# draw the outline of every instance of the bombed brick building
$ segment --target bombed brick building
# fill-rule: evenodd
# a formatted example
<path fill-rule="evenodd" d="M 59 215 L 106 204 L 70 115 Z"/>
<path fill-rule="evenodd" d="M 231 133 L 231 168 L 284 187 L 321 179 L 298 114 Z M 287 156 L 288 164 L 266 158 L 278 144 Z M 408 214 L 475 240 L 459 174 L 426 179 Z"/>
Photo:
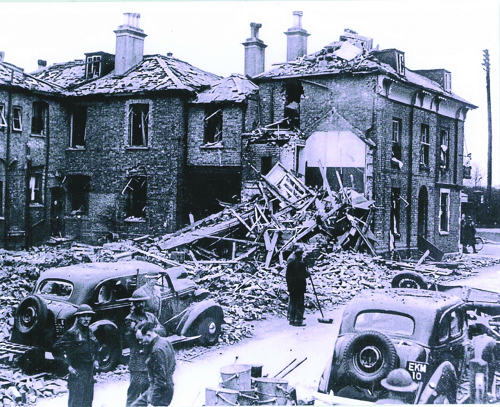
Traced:
<path fill-rule="evenodd" d="M 416 247 L 419 234 L 446 252 L 457 251 L 465 112 L 476 107 L 451 92 L 451 73 L 445 70 L 413 71 L 404 66 L 404 51 L 374 49 L 372 40 L 347 29 L 338 40 L 311 54 L 306 53 L 308 32 L 302 28 L 301 12 L 295 12 L 293 27 L 287 30 L 287 62 L 265 73 L 265 44 L 259 37 L 260 24 L 251 23 L 251 35 L 244 43 L 245 75 L 234 74 L 226 78 L 201 70 L 170 55 L 143 55 L 146 34 L 139 26 L 139 15 L 127 13 L 125 23 L 116 29 L 116 53 L 87 52 L 84 59 L 42 67 L 31 75 L 1 60 L 0 65 L 0 234 L 3 246 L 37 244 L 52 235 L 69 235 L 92 243 L 113 232 L 123 238 L 172 232 L 190 221 L 221 210 L 219 202 L 234 203 L 252 196 L 259 173 L 266 174 L 278 162 L 302 177 L 308 185 L 322 185 L 322 171 L 333 190 L 342 185 L 353 188 L 375 202 L 374 232 L 379 250 Z"/>

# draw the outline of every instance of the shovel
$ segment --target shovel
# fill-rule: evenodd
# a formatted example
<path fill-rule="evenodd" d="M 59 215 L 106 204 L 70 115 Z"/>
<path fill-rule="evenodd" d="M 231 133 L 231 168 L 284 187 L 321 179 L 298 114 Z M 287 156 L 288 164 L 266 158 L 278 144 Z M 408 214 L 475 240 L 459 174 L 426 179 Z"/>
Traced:
<path fill-rule="evenodd" d="M 310 276 L 311 283 L 313 288 L 314 294 L 316 298 L 317 302 L 322 318 L 318 318 L 318 322 L 326 324 L 331 324 L 333 323 L 333 319 L 328 319 L 324 318 L 324 316 L 316 291 L 312 278 L 312 276 Z"/>

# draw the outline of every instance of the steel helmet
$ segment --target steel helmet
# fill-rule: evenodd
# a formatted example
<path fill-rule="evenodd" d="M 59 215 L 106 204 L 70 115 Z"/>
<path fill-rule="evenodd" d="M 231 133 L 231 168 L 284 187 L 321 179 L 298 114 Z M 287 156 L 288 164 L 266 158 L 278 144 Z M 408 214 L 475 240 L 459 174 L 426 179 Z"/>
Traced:
<path fill-rule="evenodd" d="M 141 289 L 139 289 L 134 291 L 131 297 L 131 301 L 146 301 L 150 299 L 150 297 Z"/>
<path fill-rule="evenodd" d="M 402 368 L 398 368 L 390 372 L 386 379 L 381 380 L 381 385 L 388 390 L 399 392 L 413 392 L 418 388 L 418 384 L 413 381 L 411 377 L 409 372 Z"/>
<path fill-rule="evenodd" d="M 76 312 L 75 315 L 94 314 L 96 314 L 95 313 L 90 306 L 86 304 L 83 304 L 78 307 Z"/>

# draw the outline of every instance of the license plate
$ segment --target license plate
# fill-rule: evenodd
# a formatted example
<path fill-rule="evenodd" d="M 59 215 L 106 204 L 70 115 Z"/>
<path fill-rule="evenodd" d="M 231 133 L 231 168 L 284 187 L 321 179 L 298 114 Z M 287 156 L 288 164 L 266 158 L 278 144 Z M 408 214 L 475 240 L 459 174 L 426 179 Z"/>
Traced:
<path fill-rule="evenodd" d="M 408 361 L 407 364 L 406 369 L 410 374 L 412 378 L 414 381 L 418 382 L 422 381 L 425 377 L 427 372 L 428 367 L 428 363 L 420 362 Z"/>

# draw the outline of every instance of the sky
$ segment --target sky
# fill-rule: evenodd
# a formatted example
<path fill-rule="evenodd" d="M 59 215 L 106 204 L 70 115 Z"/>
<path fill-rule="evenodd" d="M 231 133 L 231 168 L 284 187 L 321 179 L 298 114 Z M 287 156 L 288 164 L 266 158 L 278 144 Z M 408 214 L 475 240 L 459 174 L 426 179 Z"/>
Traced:
<path fill-rule="evenodd" d="M 147 35 L 144 47 L 145 54 L 165 54 L 172 51 L 173 56 L 204 70 L 223 76 L 233 73 L 244 73 L 244 49 L 242 44 L 250 35 L 250 22 L 262 23 L 259 35 L 266 45 L 266 71 L 286 59 L 286 37 L 284 32 L 293 25 L 293 11 L 303 11 L 302 26 L 311 35 L 308 39 L 308 54 L 318 51 L 324 46 L 338 39 L 346 27 L 364 36 L 373 38 L 374 46 L 379 45 L 380 49 L 393 48 L 405 52 L 406 66 L 410 69 L 432 69 L 443 68 L 452 72 L 452 91 L 479 108 L 468 112 L 465 126 L 466 152 L 472 153 L 472 162 L 483 171 L 482 185 L 486 186 L 488 137 L 486 75 L 483 69 L 483 50 L 489 49 L 491 66 L 491 89 L 493 132 L 493 185 L 500 185 L 499 79 L 500 23 L 500 0 L 450 1 L 379 0 L 267 1 L 139 1 L 117 1 L 111 2 L 91 1 L 15 2 L 0 0 L 0 51 L 5 51 L 5 61 L 23 68 L 28 72 L 36 71 L 38 59 L 46 60 L 50 64 L 84 58 L 84 53 L 99 51 L 115 53 L 115 29 L 124 22 L 123 12 L 141 13 L 140 26 Z"/>

